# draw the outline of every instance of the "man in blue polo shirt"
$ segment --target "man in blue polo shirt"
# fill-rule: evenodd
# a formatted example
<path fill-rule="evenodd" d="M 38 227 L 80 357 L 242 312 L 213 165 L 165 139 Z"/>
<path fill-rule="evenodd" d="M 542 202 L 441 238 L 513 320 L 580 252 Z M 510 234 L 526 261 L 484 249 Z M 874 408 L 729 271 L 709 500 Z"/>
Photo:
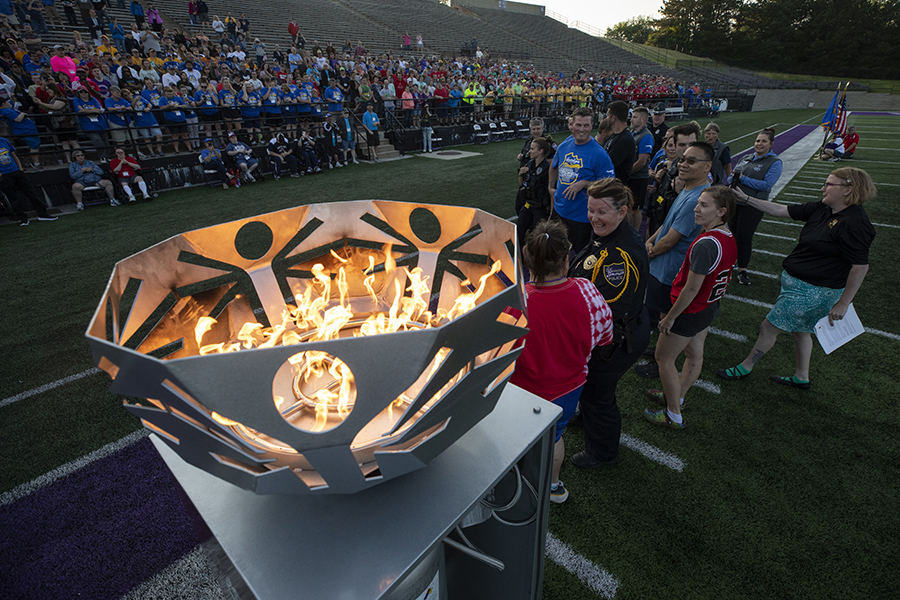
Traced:
<path fill-rule="evenodd" d="M 606 151 L 592 138 L 591 133 L 593 115 L 589 108 L 584 107 L 574 110 L 569 120 L 569 128 L 572 135 L 559 145 L 554 156 L 549 175 L 549 184 L 550 192 L 554 199 L 554 212 L 562 218 L 568 230 L 569 238 L 574 250 L 578 251 L 589 242 L 592 229 L 587 217 L 588 187 L 595 181 L 616 176 L 613 165 Z"/>
<path fill-rule="evenodd" d="M 40 221 L 53 221 L 57 219 L 49 214 L 45 205 L 40 199 L 32 185 L 22 171 L 22 165 L 12 145 L 4 138 L 0 138 L 0 189 L 8 198 L 22 227 L 30 223 L 25 211 L 21 209 L 21 196 L 24 194 L 28 201 L 36 212 Z"/>

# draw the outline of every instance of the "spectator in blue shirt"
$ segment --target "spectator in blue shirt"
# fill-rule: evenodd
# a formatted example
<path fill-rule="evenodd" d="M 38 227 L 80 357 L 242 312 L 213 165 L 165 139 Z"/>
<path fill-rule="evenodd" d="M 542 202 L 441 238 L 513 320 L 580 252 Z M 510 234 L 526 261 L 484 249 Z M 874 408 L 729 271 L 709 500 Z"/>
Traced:
<path fill-rule="evenodd" d="M 159 156 L 165 156 L 162 147 L 163 136 L 162 131 L 152 111 L 153 105 L 141 95 L 133 96 L 129 89 L 124 89 L 123 94 L 126 100 L 130 100 L 132 107 L 135 111 L 134 118 L 134 124 L 136 128 L 136 136 L 144 141 L 148 150 L 148 156 L 138 152 L 139 159 L 145 159 L 154 155 L 153 148 L 153 141 L 155 137 L 157 152 Z"/>
<path fill-rule="evenodd" d="M 176 155 L 180 153 L 179 143 L 179 139 L 184 140 L 186 152 L 190 149 L 190 144 L 188 136 L 188 129 L 186 121 L 187 117 L 185 109 L 186 106 L 183 98 L 177 95 L 172 87 L 166 86 L 163 91 L 164 95 L 160 102 L 160 108 L 163 109 L 162 115 L 169 134 L 170 134 L 174 149 Z"/>
<path fill-rule="evenodd" d="M 252 82 L 246 82 L 239 98 L 239 106 L 244 130 L 248 133 L 251 144 L 254 140 L 253 135 L 256 134 L 259 144 L 263 141 L 261 130 L 260 111 L 262 104 L 262 100 L 259 93 L 255 90 Z"/>
<path fill-rule="evenodd" d="M 243 174 L 245 181 L 252 182 L 257 181 L 251 173 L 259 167 L 258 160 L 253 157 L 251 147 L 238 141 L 236 134 L 231 131 L 228 136 L 228 144 L 225 149 L 226 153 L 233 158 Z M 262 173 L 258 171 L 257 175 L 262 182 L 264 179 Z"/>
<path fill-rule="evenodd" d="M 122 97 L 120 88 L 117 86 L 110 87 L 110 97 L 105 99 L 104 103 L 108 116 L 108 122 L 110 130 L 110 136 L 116 144 L 125 144 L 128 140 L 127 127 L 130 123 L 131 103 Z"/>
<path fill-rule="evenodd" d="M 23 193 L 38 215 L 38 220 L 45 221 L 52 221 L 58 219 L 49 214 L 46 207 L 23 172 L 21 163 L 18 158 L 12 145 L 4 138 L 0 138 L 0 189 L 10 201 L 21 226 L 28 226 L 29 220 L 21 205 L 21 197 Z"/>
<path fill-rule="evenodd" d="M 10 127 L 14 136 L 24 142 L 29 148 L 32 166 L 35 170 L 41 168 L 39 155 L 40 141 L 37 128 L 34 122 L 23 113 L 13 108 L 9 101 L 4 99 L 0 105 L 0 116 Z"/>
<path fill-rule="evenodd" d="M 367 110 L 363 117 L 363 124 L 367 134 L 367 144 L 372 153 L 374 162 L 379 162 L 377 155 L 377 148 L 379 144 L 379 137 L 378 128 L 380 121 L 377 115 L 374 111 L 374 104 L 367 104 Z"/>
<path fill-rule="evenodd" d="M 101 162 L 106 162 L 109 150 L 107 125 L 107 120 L 103 108 L 98 100 L 92 98 L 88 90 L 83 87 L 77 91 L 77 96 L 73 101 L 74 111 L 78 116 L 82 131 L 89 137 L 97 152 Z"/>
<path fill-rule="evenodd" d="M 82 201 L 83 190 L 87 187 L 98 185 L 104 189 L 110 199 L 111 206 L 119 206 L 119 202 L 115 199 L 112 182 L 107 179 L 103 178 L 104 172 L 95 162 L 86 159 L 82 150 L 76 150 L 73 154 L 74 161 L 69 166 L 69 175 L 74 182 L 72 186 L 72 193 L 76 201 L 76 207 L 78 211 L 85 210 Z"/>
<path fill-rule="evenodd" d="M 221 127 L 221 120 L 219 114 L 219 98 L 215 89 L 210 85 L 208 80 L 205 77 L 200 79 L 199 89 L 193 94 L 193 103 L 197 110 L 200 122 L 204 123 L 205 133 L 210 136 L 214 130 L 217 136 L 221 136 L 222 132 Z"/>
<path fill-rule="evenodd" d="M 229 187 L 227 183 L 228 179 L 228 175 L 227 170 L 222 159 L 221 153 L 215 147 L 212 139 L 207 138 L 204 142 L 204 146 L 200 157 L 205 169 L 215 169 L 221 177 L 223 182 L 222 187 L 227 190 Z"/>
<path fill-rule="evenodd" d="M 117 22 L 117 18 L 113 17 L 109 25 L 109 31 L 114 45 L 115 45 L 119 52 L 124 54 L 126 52 L 124 28 Z"/>

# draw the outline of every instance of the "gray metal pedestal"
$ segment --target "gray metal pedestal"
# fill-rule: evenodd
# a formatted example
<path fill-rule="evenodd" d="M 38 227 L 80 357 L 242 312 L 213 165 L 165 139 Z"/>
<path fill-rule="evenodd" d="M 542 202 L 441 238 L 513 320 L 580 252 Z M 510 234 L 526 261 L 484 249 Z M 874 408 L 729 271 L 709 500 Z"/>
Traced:
<path fill-rule="evenodd" d="M 474 505 L 493 489 L 496 503 L 507 503 L 514 491 L 515 475 L 508 472 L 515 464 L 537 492 L 537 499 L 525 488 L 518 503 L 500 515 L 506 520 L 527 523 L 518 527 L 503 525 L 495 519 L 464 529 L 465 534 L 486 553 L 502 561 L 506 568 L 501 572 L 448 546 L 442 585 L 451 599 L 540 598 L 553 440 L 553 426 L 562 410 L 512 385 L 507 385 L 494 411 L 424 469 L 353 495 L 305 496 L 262 496 L 236 487 L 188 464 L 154 436 L 150 438 L 253 596 L 259 600 L 313 599 L 320 600 L 359 600 L 392 599 L 407 577 L 424 559 L 433 560 L 443 541 Z"/>

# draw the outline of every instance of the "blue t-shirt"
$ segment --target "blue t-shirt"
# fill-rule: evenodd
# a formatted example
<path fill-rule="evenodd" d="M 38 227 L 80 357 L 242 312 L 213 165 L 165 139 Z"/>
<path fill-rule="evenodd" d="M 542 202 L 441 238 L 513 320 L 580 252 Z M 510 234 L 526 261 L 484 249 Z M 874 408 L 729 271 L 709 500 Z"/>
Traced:
<path fill-rule="evenodd" d="M 123 127 L 127 126 L 129 117 L 128 113 L 120 112 L 109 112 L 108 116 L 110 123 Z M 131 107 L 131 103 L 121 97 L 117 101 L 110 98 L 105 99 L 104 103 L 107 109 L 115 107 Z"/>
<path fill-rule="evenodd" d="M 282 110 L 281 106 L 277 103 L 281 95 L 281 91 L 273 87 L 271 88 L 262 88 L 259 92 L 263 95 L 269 94 L 264 101 L 264 109 L 267 114 L 281 114 Z"/>
<path fill-rule="evenodd" d="M 463 93 L 457 89 L 455 89 L 449 92 L 449 98 L 448 103 L 449 107 L 454 108 L 459 107 L 460 101 L 460 97 L 462 99 Z"/>
<path fill-rule="evenodd" d="M 86 115 L 79 115 L 79 120 L 82 130 L 87 131 L 107 130 L 107 119 L 105 115 L 101 114 L 88 114 Z M 75 98 L 73 101 L 74 112 L 78 113 L 81 107 L 93 107 L 99 109 L 103 108 L 99 102 L 93 98 L 87 102 L 83 101 L 79 98 Z"/>
<path fill-rule="evenodd" d="M 584 223 L 588 222 L 587 211 L 588 192 L 586 188 L 579 191 L 573 200 L 566 199 L 563 194 L 567 188 L 579 181 L 592 181 L 615 177 L 614 166 L 607 152 L 592 138 L 582 145 L 575 144 L 574 138 L 570 136 L 559 145 L 554 156 L 552 167 L 558 170 L 558 179 L 554 199 L 554 211 L 562 217 L 569 220 Z"/>
<path fill-rule="evenodd" d="M 290 91 L 286 93 L 282 91 L 280 92 L 282 99 L 283 103 L 281 107 L 284 112 L 294 114 L 297 110 L 297 104 L 295 103 L 295 99 L 297 95 L 297 89 Z"/>
<path fill-rule="evenodd" d="M 233 157 L 238 161 L 247 161 L 254 160 L 251 153 L 251 149 L 243 143 L 237 142 L 239 143 L 229 143 L 225 148 L 225 152 L 238 151 Z"/>
<path fill-rule="evenodd" d="M 652 149 L 654 144 L 654 140 L 653 135 L 648 133 L 649 134 L 644 135 L 640 140 L 636 142 L 637 150 L 637 155 L 644 154 L 652 154 Z"/>
<path fill-rule="evenodd" d="M 247 94 L 247 100 L 243 100 L 243 94 L 239 97 L 240 105 L 240 111 L 243 118 L 249 118 L 254 119 L 259 117 L 262 101 L 258 92 L 254 91 Z"/>
<path fill-rule="evenodd" d="M 228 108 L 233 108 L 236 104 L 238 93 L 233 89 L 229 90 L 223 89 L 217 93 L 220 100 L 222 106 Z"/>
<path fill-rule="evenodd" d="M 363 116 L 363 123 L 369 130 L 376 131 L 378 130 L 379 119 L 375 113 L 366 111 Z"/>
<path fill-rule="evenodd" d="M 19 170 L 17 165 L 13 156 L 14 149 L 7 139 L 0 137 L 0 174 L 10 174 Z"/>
<path fill-rule="evenodd" d="M 14 121 L 22 114 L 20 111 L 10 108 L 0 109 L 0 117 L 7 121 L 11 128 L 13 135 L 22 136 L 33 136 L 38 135 L 38 131 L 34 122 L 26 116 L 21 122 Z"/>
<path fill-rule="evenodd" d="M 196 91 L 193 97 L 193 101 L 199 105 L 198 109 L 200 113 L 209 116 L 215 116 L 218 112 L 218 107 L 215 101 L 216 96 L 216 92 L 208 88 L 206 91 L 200 90 Z"/>
<path fill-rule="evenodd" d="M 167 110 L 161 113 L 166 121 L 174 123 L 184 123 L 186 119 L 185 110 L 180 108 L 173 110 Z M 160 107 L 164 107 L 170 104 L 183 104 L 184 100 L 179 96 L 175 95 L 170 99 L 163 96 L 160 100 Z"/>
<path fill-rule="evenodd" d="M 329 103 L 328 108 L 329 112 L 340 112 L 342 108 L 343 95 L 341 90 L 336 87 L 329 87 L 325 89 L 324 98 Z"/>
<path fill-rule="evenodd" d="M 651 259 L 649 265 L 650 274 L 664 285 L 671 285 L 683 262 L 690 246 L 702 229 L 694 220 L 694 211 L 699 197 L 704 190 L 710 186 L 707 182 L 690 190 L 682 190 L 675 200 L 660 229 L 656 239 L 661 240 L 672 228 L 682 236 L 670 250 Z"/>
<path fill-rule="evenodd" d="M 297 105 L 297 111 L 302 114 L 310 113 L 312 109 L 310 103 L 310 95 L 307 88 L 304 86 L 297 90 L 294 95 L 298 101 Z"/>
<path fill-rule="evenodd" d="M 149 103 L 153 107 L 159 107 L 162 96 L 156 89 L 144 89 L 141 93 L 141 97 Z"/>
<path fill-rule="evenodd" d="M 217 156 L 211 151 L 207 148 L 204 148 L 201 152 L 201 157 L 205 163 L 207 158 L 211 155 L 213 155 L 212 158 L 213 161 L 217 161 L 221 159 Z"/>
<path fill-rule="evenodd" d="M 134 124 L 139 128 L 144 128 L 157 127 L 158 123 L 155 116 L 152 111 L 152 106 L 151 102 L 141 96 L 136 96 L 133 105 L 135 109 Z M 151 111 L 145 112 L 146 107 L 150 107 Z"/>

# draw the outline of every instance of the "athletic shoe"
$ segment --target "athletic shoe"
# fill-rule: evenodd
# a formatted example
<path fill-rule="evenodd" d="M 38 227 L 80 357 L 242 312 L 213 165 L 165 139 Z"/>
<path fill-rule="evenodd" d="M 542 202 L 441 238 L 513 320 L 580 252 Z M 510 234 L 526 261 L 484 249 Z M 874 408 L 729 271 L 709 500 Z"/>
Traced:
<path fill-rule="evenodd" d="M 85 209 L 84 205 L 81 203 L 77 203 L 76 206 L 76 210 L 80 212 L 80 211 L 84 211 Z"/>
<path fill-rule="evenodd" d="M 329 170 L 331 170 L 335 167 L 334 166 L 333 164 L 329 162 L 328 165 Z"/>
<path fill-rule="evenodd" d="M 128 201 L 131 202 L 136 202 L 136 200 L 135 196 L 132 195 L 128 197 Z"/>
<path fill-rule="evenodd" d="M 110 200 L 110 204 L 112 207 L 116 207 L 120 206 L 120 202 L 116 199 L 115 198 L 111 198 Z"/>
<path fill-rule="evenodd" d="M 374 159 L 375 164 L 376 163 L 380 162 L 379 161 L 379 160 L 376 156 Z"/>
<path fill-rule="evenodd" d="M 564 483 L 560 480 L 555 490 L 551 486 L 550 497 L 550 501 L 556 503 L 563 503 L 568 498 L 569 494 L 565 487 Z"/>
<path fill-rule="evenodd" d="M 152 197 L 148 194 L 144 194 L 143 197 L 144 200 L 147 201 L 151 201 L 152 199 Z"/>
<path fill-rule="evenodd" d="M 827 159 L 831 162 L 837 162 L 841 160 L 841 159 L 837 157 L 833 157 L 829 159 Z"/>
<path fill-rule="evenodd" d="M 583 469 L 591 469 L 603 466 L 611 466 L 617 464 L 619 460 L 618 456 L 611 459 L 602 460 L 597 458 L 585 451 L 582 451 L 572 456 L 570 460 L 576 466 Z"/>
<path fill-rule="evenodd" d="M 278 175 L 273 175 L 273 179 L 276 181 L 278 181 L 280 180 L 280 176 Z"/>
<path fill-rule="evenodd" d="M 642 365 L 636 365 L 633 369 L 634 373 L 642 377 L 649 378 L 654 378 L 659 377 L 659 367 L 655 360 Z"/>
<path fill-rule="evenodd" d="M 677 423 L 671 420 L 668 415 L 666 409 L 662 409 L 658 411 L 653 411 L 649 409 L 645 409 L 643 412 L 643 417 L 648 421 L 656 425 L 674 429 L 685 429 L 685 422 Z"/>
<path fill-rule="evenodd" d="M 739 369 L 740 365 L 733 367 L 724 369 L 720 368 L 716 370 L 716 373 L 720 378 L 731 381 L 740 380 L 749 376 L 753 372 L 742 373 Z"/>
<path fill-rule="evenodd" d="M 358 160 L 354 158 L 352 161 L 353 164 L 359 164 Z"/>
<path fill-rule="evenodd" d="M 27 226 L 31 223 L 30 222 L 27 217 L 21 219 L 19 225 L 22 226 Z"/>
<path fill-rule="evenodd" d="M 295 178 L 301 177 L 301 174 L 299 173 L 292 173 L 290 176 L 290 177 Z"/>
<path fill-rule="evenodd" d="M 144 160 L 148 159 L 148 156 L 140 152 L 138 154 L 138 158 Z"/>
<path fill-rule="evenodd" d="M 50 214 L 46 214 L 44 215 L 38 216 L 38 220 L 41 221 L 54 221 L 58 219 L 58 217 L 49 215 Z"/>
<path fill-rule="evenodd" d="M 798 389 L 802 391 L 809 391 L 811 387 L 811 383 L 808 381 L 805 382 L 797 380 L 794 376 L 784 377 L 774 375 L 769 378 L 772 382 Z"/>
<path fill-rule="evenodd" d="M 336 165 L 336 167 L 340 168 L 344 166 L 344 164 L 340 162 L 337 162 Z"/>
<path fill-rule="evenodd" d="M 739 283 L 742 285 L 750 285 L 750 280 L 749 275 L 747 271 L 740 271 L 737 278 Z"/>
<path fill-rule="evenodd" d="M 663 406 L 667 406 L 667 402 L 663 391 L 656 389 L 648 389 L 645 393 L 646 397 L 655 403 Z"/>
<path fill-rule="evenodd" d="M 248 172 L 245 176 L 245 181 L 250 182 L 254 182 L 257 180 Z"/>

